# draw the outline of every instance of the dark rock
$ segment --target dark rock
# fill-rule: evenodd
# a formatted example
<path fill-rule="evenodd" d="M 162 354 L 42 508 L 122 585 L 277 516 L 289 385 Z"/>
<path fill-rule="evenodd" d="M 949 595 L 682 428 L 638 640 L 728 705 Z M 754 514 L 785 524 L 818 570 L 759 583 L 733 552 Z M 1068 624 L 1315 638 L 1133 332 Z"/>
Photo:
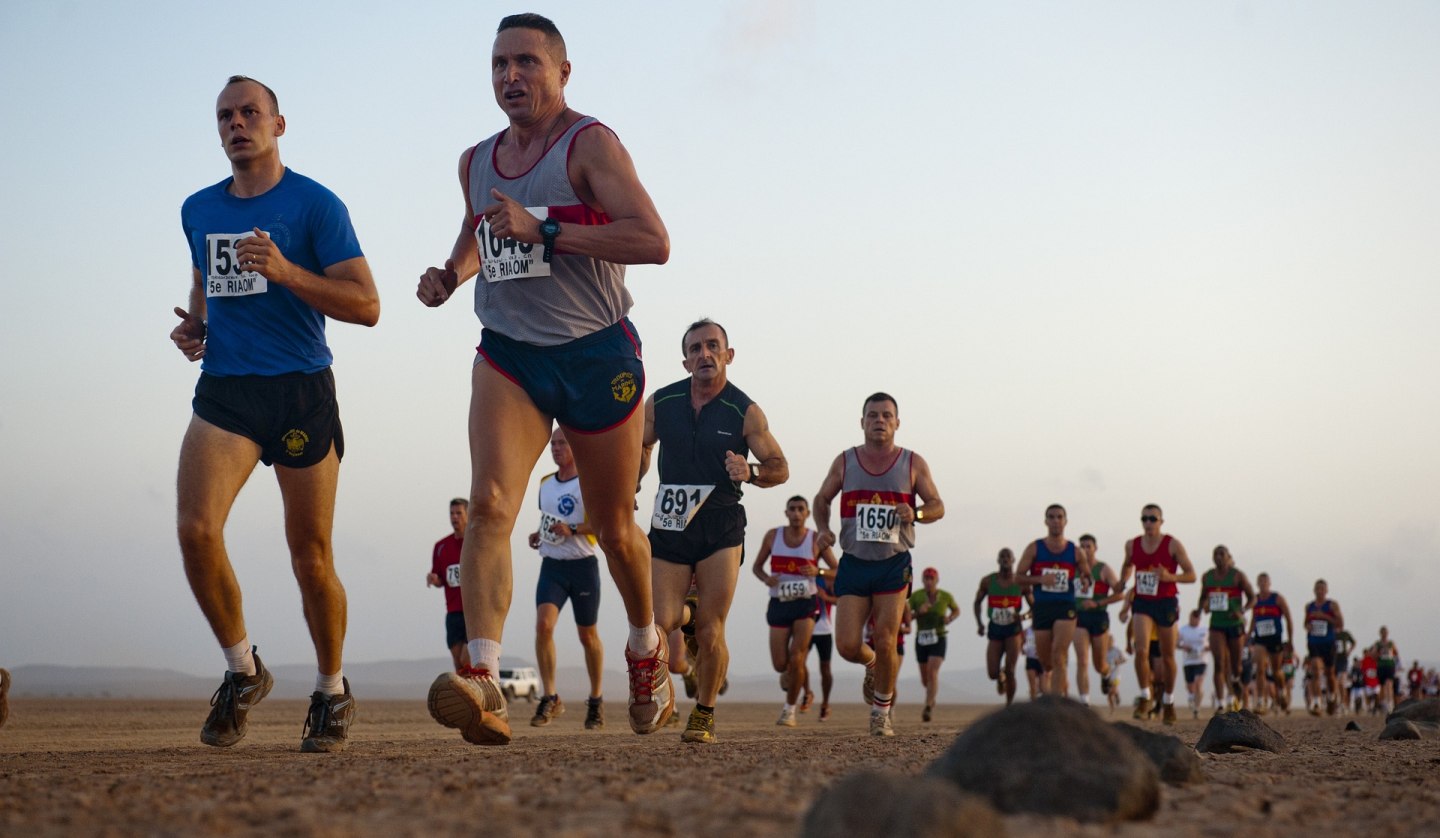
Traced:
<path fill-rule="evenodd" d="M 1112 822 L 1152 818 L 1160 803 L 1159 771 L 1130 739 L 1080 703 L 1057 697 L 1046 697 L 1034 702 L 1018 703 L 979 719 L 958 737 L 952 746 L 927 769 L 927 774 L 950 780 L 965 791 L 980 795 L 1001 812 L 1067 816 L 1090 822 Z"/>
<path fill-rule="evenodd" d="M 1195 750 L 1173 735 L 1157 733 L 1123 722 L 1116 722 L 1112 726 L 1126 736 L 1146 755 L 1159 771 L 1162 781 L 1175 785 L 1184 785 L 1206 782 L 1200 759 Z"/>
<path fill-rule="evenodd" d="M 1440 723 L 1440 699 L 1431 698 L 1422 700 L 1408 700 L 1402 703 L 1391 713 L 1386 718 L 1387 724 L 1397 719 L 1402 719 L 1410 721 Z"/>
<path fill-rule="evenodd" d="M 1195 747 L 1198 752 L 1219 753 L 1230 753 L 1239 747 L 1285 753 L 1289 748 L 1282 736 L 1252 712 L 1243 710 L 1212 716 Z"/>
<path fill-rule="evenodd" d="M 843 835 L 858 838 L 885 838 L 901 834 L 907 838 L 967 838 L 971 836 L 1002 836 L 1006 832 L 1001 816 L 981 798 L 963 792 L 952 783 L 939 778 L 906 776 L 894 773 L 866 770 L 844 777 L 820 795 L 805 816 L 801 833 L 804 838 L 832 838 Z"/>
<path fill-rule="evenodd" d="M 1440 723 L 1421 721 L 1413 721 L 1401 718 L 1396 718 L 1389 721 L 1384 729 L 1378 736 L 1378 740 L 1405 740 L 1440 739 Z"/>
<path fill-rule="evenodd" d="M 1348 721 L 1344 730 L 1348 732 L 1360 731 L 1361 727 L 1354 720 Z"/>

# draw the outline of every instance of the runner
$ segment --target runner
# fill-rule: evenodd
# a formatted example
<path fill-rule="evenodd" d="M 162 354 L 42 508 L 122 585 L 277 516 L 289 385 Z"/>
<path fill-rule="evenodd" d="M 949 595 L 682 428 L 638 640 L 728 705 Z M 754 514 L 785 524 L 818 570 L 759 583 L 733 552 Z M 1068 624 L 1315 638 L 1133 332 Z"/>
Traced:
<path fill-rule="evenodd" d="M 1208 644 L 1215 662 L 1214 686 L 1217 696 L 1223 697 L 1228 686 L 1233 703 L 1243 705 L 1238 688 L 1239 684 L 1241 651 L 1244 645 L 1245 614 L 1254 605 L 1255 593 L 1246 575 L 1235 566 L 1232 554 L 1225 545 L 1217 545 L 1211 553 L 1215 568 L 1205 572 L 1201 579 L 1199 608 L 1210 615 L 1210 624 Z"/>
<path fill-rule="evenodd" d="M 1041 687 L 1041 682 L 1043 667 L 1038 656 L 1037 647 L 1033 628 L 1027 625 L 1023 633 L 1022 652 L 1026 661 L 1026 671 L 1029 690 L 1029 700 L 1034 701 L 1042 694 Z"/>
<path fill-rule="evenodd" d="M 912 575 L 910 549 L 915 545 L 915 523 L 930 524 L 943 518 L 944 507 L 926 461 L 917 453 L 897 446 L 893 438 L 900 425 L 897 401 L 890 395 L 879 391 L 866 398 L 862 406 L 863 445 L 848 449 L 834 459 L 814 501 L 814 515 L 821 548 L 836 544 L 836 535 L 830 528 L 831 503 L 840 494 L 840 543 L 843 551 L 837 577 L 836 643 L 842 658 L 866 666 L 863 694 L 871 708 L 870 735 L 894 736 L 891 712 L 899 668 L 899 656 L 890 651 L 896 647 Z M 873 615 L 878 636 L 873 653 L 863 642 L 863 626 Z"/>
<path fill-rule="evenodd" d="M 260 461 L 274 467 L 283 503 L 286 537 L 317 662 L 315 686 L 302 735 L 303 752 L 343 751 L 356 706 L 342 669 L 347 597 L 335 570 L 331 539 L 337 480 L 344 444 L 326 335 L 326 318 L 373 327 L 380 315 L 379 295 L 344 204 L 325 187 L 285 167 L 277 145 L 287 126 L 272 89 L 254 79 L 232 75 L 219 94 L 214 114 L 233 175 L 188 197 L 182 208 L 182 225 L 193 257 L 188 309 L 174 308 L 180 321 L 169 336 L 188 361 L 204 360 L 192 405 L 194 411 L 181 446 L 177 481 L 179 542 L 190 587 L 225 656 L 227 669 L 201 733 L 202 743 L 228 747 L 245 737 L 249 710 L 269 693 L 274 681 L 249 640 L 240 591 L 222 532 L 236 497 Z"/>
<path fill-rule="evenodd" d="M 816 577 L 817 591 L 817 606 L 814 629 L 811 638 L 811 647 L 817 651 L 821 676 L 822 700 L 819 717 L 822 722 L 830 718 L 830 697 L 833 686 L 832 658 L 833 646 L 833 629 L 832 610 L 837 601 L 833 593 L 833 569 L 828 576 L 823 568 L 820 576 Z M 807 667 L 804 688 L 805 697 L 801 707 L 801 712 L 808 710 L 812 696 Z"/>
<path fill-rule="evenodd" d="M 492 51 L 491 85 L 508 127 L 460 154 L 458 172 L 465 208 L 461 228 L 443 267 L 430 267 L 421 277 L 416 297 L 432 308 L 448 301 L 461 283 L 484 271 L 475 293 L 475 311 L 484 328 L 473 371 L 469 426 L 472 479 L 470 515 L 462 558 L 462 584 L 472 668 L 463 675 L 444 673 L 432 684 L 428 703 L 433 717 L 475 745 L 507 745 L 511 737 L 505 702 L 495 677 L 513 585 L 511 539 L 530 475 L 557 421 L 571 444 L 589 516 L 630 623 L 624 658 L 629 672 L 629 723 L 636 734 L 658 730 L 674 710 L 666 638 L 654 625 L 648 544 L 634 517 L 633 496 L 642 443 L 644 374 L 638 337 L 626 315 L 633 302 L 624 285 L 624 264 L 665 263 L 669 254 L 668 235 L 623 146 L 607 127 L 568 108 L 563 91 L 571 73 L 564 40 L 551 20 L 527 13 L 501 19 Z"/>
<path fill-rule="evenodd" d="M 1335 665 L 1336 679 L 1343 689 L 1344 685 L 1344 677 L 1350 657 L 1356 646 L 1356 642 L 1352 634 L 1348 630 L 1340 629 L 1335 636 Z M 1343 707 L 1345 703 L 1343 694 L 1338 704 Z"/>
<path fill-rule="evenodd" d="M 1294 676 L 1300 664 L 1291 641 L 1286 640 L 1282 647 L 1281 662 L 1279 673 L 1275 682 L 1278 693 L 1276 697 L 1276 703 L 1281 711 L 1286 715 L 1290 715 L 1290 704 L 1292 696 Z"/>
<path fill-rule="evenodd" d="M 646 402 L 641 476 L 647 471 L 653 448 L 659 444 L 658 475 L 661 483 L 655 501 L 650 533 L 657 620 L 666 632 L 682 623 L 686 595 L 693 577 L 698 598 L 694 634 L 698 646 L 696 703 L 681 739 L 685 742 L 714 744 L 714 708 L 730 661 L 724 631 L 743 557 L 746 512 L 740 503 L 743 483 L 762 488 L 782 484 L 788 477 L 788 465 L 759 405 L 728 380 L 727 369 L 735 355 L 723 326 L 704 318 L 688 326 L 682 338 L 683 364 L 690 376 L 660 389 Z M 797 611 L 807 638 L 813 600 Z M 760 463 L 746 461 L 751 452 Z"/>
<path fill-rule="evenodd" d="M 1273 672 L 1276 666 L 1283 662 L 1285 645 L 1293 643 L 1294 636 L 1291 614 L 1286 598 L 1271 589 L 1271 579 L 1268 573 L 1261 573 L 1257 577 L 1258 592 L 1251 610 L 1250 627 L 1247 635 L 1250 639 L 1251 655 L 1257 670 L 1262 673 Z M 1263 691 L 1259 698 L 1262 707 L 1270 699 L 1270 687 L 1262 687 Z"/>
<path fill-rule="evenodd" d="M 1022 637 L 1021 616 L 1026 601 L 1024 589 L 1015 577 L 1013 552 L 1008 548 L 1002 548 L 997 556 L 998 571 L 981 578 L 973 603 L 973 609 L 979 635 L 987 637 L 986 666 L 989 679 L 996 682 L 997 691 L 1005 696 L 1007 706 L 1013 702 L 1017 687 L 1015 678 L 1016 664 L 1029 633 Z M 982 603 L 986 610 L 987 628 L 982 618 Z"/>
<path fill-rule="evenodd" d="M 427 586 L 444 589 L 446 607 L 446 643 L 451 652 L 454 669 L 458 673 L 469 667 L 459 569 L 461 552 L 467 516 L 468 502 L 463 498 L 454 498 L 449 505 L 449 517 L 453 532 L 436 542 L 432 550 L 432 566 L 426 578 Z"/>
<path fill-rule="evenodd" d="M 1326 712 L 1333 715 L 1340 697 L 1339 686 L 1335 671 L 1335 648 L 1336 634 L 1345 627 L 1339 603 L 1328 598 L 1328 584 L 1322 579 L 1316 582 L 1314 588 L 1315 599 L 1305 605 L 1305 622 L 1307 630 L 1308 653 L 1306 665 L 1315 677 L 1317 687 L 1324 697 Z M 1320 698 L 1316 697 L 1309 708 L 1312 715 L 1320 715 Z"/>
<path fill-rule="evenodd" d="M 770 529 L 763 538 L 753 568 L 755 576 L 769 587 L 770 599 L 767 614 L 772 665 L 781 675 L 781 687 L 787 694 L 777 725 L 791 727 L 797 726 L 797 705 L 809 679 L 805 664 L 819 607 L 817 580 L 821 572 L 820 559 L 832 568 L 837 564 L 831 549 L 820 550 L 815 542 L 814 531 L 805 526 L 809 515 L 809 504 L 805 497 L 796 495 L 787 501 L 786 510 L 787 526 Z"/>
<path fill-rule="evenodd" d="M 1379 631 L 1379 639 L 1374 645 L 1380 689 L 1379 696 L 1380 712 L 1387 714 L 1395 708 L 1398 679 L 1397 674 L 1401 659 L 1396 645 L 1389 637 L 1388 627 L 1382 625 Z"/>
<path fill-rule="evenodd" d="M 1107 606 L 1124 598 L 1124 591 L 1119 588 L 1117 576 L 1113 568 L 1096 558 L 1098 543 L 1093 535 L 1086 534 L 1079 537 L 1078 548 L 1092 566 L 1089 576 L 1077 576 L 1075 583 L 1077 614 L 1074 642 L 1077 660 L 1077 691 L 1083 704 L 1089 705 L 1089 667 L 1093 665 L 1100 678 L 1102 692 L 1108 696 L 1112 692 L 1110 682 L 1118 677 L 1109 660 L 1109 652 L 1113 645 Z"/>
<path fill-rule="evenodd" d="M 1177 673 L 1174 655 L 1178 637 L 1177 622 L 1179 613 L 1177 584 L 1194 583 L 1196 574 L 1183 545 L 1176 539 L 1162 533 L 1163 513 L 1159 505 L 1147 504 L 1142 510 L 1143 534 L 1127 541 L 1121 576 L 1122 587 L 1127 583 L 1133 570 L 1136 576 L 1133 605 L 1135 628 L 1140 637 L 1149 636 L 1152 627 L 1157 629 L 1162 669 L 1158 679 L 1163 689 L 1161 700 L 1164 724 L 1174 724 L 1173 692 Z M 1141 684 L 1141 702 L 1136 708 L 1135 718 L 1146 716 L 1153 707 L 1149 684 L 1151 680 L 1149 656 L 1137 655 L 1135 659 L 1137 675 Z"/>
<path fill-rule="evenodd" d="M 1425 678 L 1424 671 L 1418 659 L 1412 659 L 1412 666 L 1407 674 L 1408 692 L 1408 699 L 1418 701 L 1423 697 L 1423 686 Z"/>
<path fill-rule="evenodd" d="M 1365 648 L 1362 654 L 1361 669 L 1365 706 L 1372 715 L 1379 711 L 1379 699 L 1381 688 L 1381 680 L 1379 674 L 1377 648 L 1373 645 Z M 1318 715 L 1318 711 L 1312 710 L 1312 714 Z"/>
<path fill-rule="evenodd" d="M 1106 681 L 1107 690 L 1106 695 L 1108 705 L 1112 715 L 1121 702 L 1119 691 L 1119 667 L 1129 661 L 1118 645 L 1110 645 L 1107 654 L 1107 663 L 1111 672 L 1115 673 Z"/>
<path fill-rule="evenodd" d="M 1068 517 L 1063 506 L 1052 503 L 1045 511 L 1046 537 L 1026 545 L 1015 574 L 1020 584 L 1032 586 L 1034 604 L 1032 612 L 1038 655 L 1044 670 L 1041 679 L 1042 692 L 1057 695 L 1068 695 L 1068 652 L 1073 642 L 1077 613 L 1075 579 L 1089 577 L 1092 572 L 1088 557 L 1063 536 Z"/>
<path fill-rule="evenodd" d="M 1200 706 L 1203 702 L 1205 664 L 1204 655 L 1209 650 L 1209 640 L 1210 634 L 1201 624 L 1201 610 L 1195 609 L 1190 612 L 1188 623 L 1179 629 L 1178 647 L 1183 653 L 1183 669 L 1188 697 L 1189 706 L 1192 712 L 1192 718 L 1198 718 Z"/>
<path fill-rule="evenodd" d="M 560 612 L 567 600 L 572 601 L 575 624 L 583 651 L 590 689 L 586 704 L 585 729 L 599 729 L 604 727 L 602 690 L 603 648 L 597 628 L 601 589 L 594 531 L 586 519 L 586 509 L 571 447 L 562 431 L 557 428 L 551 435 L 550 450 L 557 471 L 542 478 L 539 487 L 540 526 L 528 536 L 528 544 L 543 557 L 536 589 L 536 657 L 544 692 L 530 725 L 543 727 L 565 711 L 557 692 L 555 674 L 557 662 L 554 635 Z"/>
<path fill-rule="evenodd" d="M 926 695 L 922 721 L 928 723 L 931 719 L 939 688 L 939 674 L 947 649 L 947 626 L 963 613 L 951 594 L 938 587 L 939 571 L 931 566 L 922 572 L 922 590 L 915 592 L 908 601 L 908 608 L 914 616 L 916 657 Z"/>

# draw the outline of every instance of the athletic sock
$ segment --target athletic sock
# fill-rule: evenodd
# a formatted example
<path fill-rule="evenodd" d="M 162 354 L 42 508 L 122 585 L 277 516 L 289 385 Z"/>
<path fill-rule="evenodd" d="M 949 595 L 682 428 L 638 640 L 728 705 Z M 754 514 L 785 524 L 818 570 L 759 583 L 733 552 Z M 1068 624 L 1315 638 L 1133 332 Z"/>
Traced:
<path fill-rule="evenodd" d="M 787 703 L 783 705 L 784 712 L 789 713 L 795 711 L 795 705 Z"/>
<path fill-rule="evenodd" d="M 486 670 L 493 676 L 499 677 L 499 661 L 501 653 L 501 644 L 496 641 L 485 639 L 472 639 L 467 642 L 472 667 Z"/>
<path fill-rule="evenodd" d="M 223 648 L 223 653 L 225 657 L 228 671 L 247 676 L 254 676 L 257 671 L 253 653 L 254 652 L 247 635 L 241 642 L 233 646 Z"/>
<path fill-rule="evenodd" d="M 1151 693 L 1149 687 L 1142 687 L 1139 691 L 1140 696 L 1143 700 L 1147 700 L 1147 701 L 1151 699 Z"/>
<path fill-rule="evenodd" d="M 315 683 L 315 691 L 323 694 L 328 697 L 344 693 L 343 676 L 343 669 L 332 675 L 326 675 L 317 671 L 317 675 Z"/>
<path fill-rule="evenodd" d="M 653 621 L 645 626 L 629 625 L 629 637 L 627 645 L 631 651 L 642 657 L 652 657 L 659 648 L 659 633 Z"/>
<path fill-rule="evenodd" d="M 714 706 L 708 706 L 697 703 L 695 709 L 703 714 L 713 716 L 714 712 Z"/>
<path fill-rule="evenodd" d="M 1173 705 L 1173 695 L 1170 693 L 1162 693 L 1162 704 L 1165 706 L 1169 706 Z"/>
<path fill-rule="evenodd" d="M 1080 703 L 1084 706 L 1090 706 L 1090 697 L 1088 692 L 1079 696 Z"/>
<path fill-rule="evenodd" d="M 882 711 L 887 711 L 891 708 L 894 698 L 894 693 L 886 694 L 876 692 L 874 698 L 873 708 Z"/>

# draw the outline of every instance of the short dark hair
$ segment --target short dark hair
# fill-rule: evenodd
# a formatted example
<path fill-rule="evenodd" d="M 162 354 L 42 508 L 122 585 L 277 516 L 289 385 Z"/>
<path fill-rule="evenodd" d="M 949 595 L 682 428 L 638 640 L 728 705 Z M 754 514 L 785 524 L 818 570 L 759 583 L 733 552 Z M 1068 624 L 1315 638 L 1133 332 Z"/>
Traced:
<path fill-rule="evenodd" d="M 1152 503 L 1147 503 L 1142 508 L 1142 512 L 1152 509 L 1156 511 L 1163 518 L 1163 510 L 1158 504 Z"/>
<path fill-rule="evenodd" d="M 456 497 L 451 500 L 449 505 L 450 507 L 459 506 L 464 506 L 468 509 L 468 499 L 461 497 Z"/>
<path fill-rule="evenodd" d="M 898 415 L 898 401 L 891 395 L 882 391 L 877 391 L 866 398 L 862 404 L 862 416 L 867 405 L 873 402 L 882 401 L 889 401 L 894 405 Z"/>
<path fill-rule="evenodd" d="M 708 317 L 702 317 L 689 325 L 682 334 L 682 356 L 687 352 L 686 339 L 690 333 L 700 328 L 707 326 L 714 326 L 720 330 L 725 340 L 726 345 L 728 348 L 728 333 L 722 325 Z"/>
<path fill-rule="evenodd" d="M 558 59 L 567 60 L 567 52 L 564 38 L 554 23 L 550 19 L 535 13 L 520 13 L 507 16 L 502 19 L 496 31 L 496 35 L 508 29 L 521 28 L 536 30 L 544 34 L 549 45 L 558 52 Z"/>
<path fill-rule="evenodd" d="M 1087 533 L 1081 535 L 1079 539 L 1080 542 L 1084 542 L 1088 540 L 1092 544 L 1098 547 L 1098 540 L 1091 534 Z"/>
<path fill-rule="evenodd" d="M 791 503 L 798 501 L 805 504 L 806 508 L 809 509 L 809 502 L 807 498 L 801 495 L 796 495 L 791 497 L 787 501 L 787 506 Z"/>
<path fill-rule="evenodd" d="M 238 83 L 247 82 L 257 84 L 265 90 L 271 100 L 275 115 L 279 115 L 278 98 L 273 90 L 269 86 L 258 80 L 244 75 L 231 75 L 227 80 L 225 87 Z"/>
<path fill-rule="evenodd" d="M 1059 510 L 1068 517 L 1068 513 L 1063 505 L 1057 503 L 1053 503 L 1047 506 L 1045 511 L 1047 514 L 1052 510 L 1057 509 Z"/>

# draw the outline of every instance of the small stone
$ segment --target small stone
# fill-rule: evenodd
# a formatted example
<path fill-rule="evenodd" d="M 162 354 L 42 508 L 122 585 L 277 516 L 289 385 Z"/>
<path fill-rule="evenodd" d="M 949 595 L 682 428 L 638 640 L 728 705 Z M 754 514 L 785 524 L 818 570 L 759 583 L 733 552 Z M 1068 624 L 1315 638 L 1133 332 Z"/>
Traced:
<path fill-rule="evenodd" d="M 1244 710 L 1212 716 L 1195 747 L 1197 751 L 1215 753 L 1233 753 L 1237 747 L 1264 750 L 1277 753 L 1284 753 L 1289 749 L 1282 735 L 1267 725 L 1253 712 Z"/>
<path fill-rule="evenodd" d="M 1351 719 L 1347 724 L 1344 730 L 1348 732 L 1357 732 L 1361 730 L 1361 728 L 1358 723 Z"/>

